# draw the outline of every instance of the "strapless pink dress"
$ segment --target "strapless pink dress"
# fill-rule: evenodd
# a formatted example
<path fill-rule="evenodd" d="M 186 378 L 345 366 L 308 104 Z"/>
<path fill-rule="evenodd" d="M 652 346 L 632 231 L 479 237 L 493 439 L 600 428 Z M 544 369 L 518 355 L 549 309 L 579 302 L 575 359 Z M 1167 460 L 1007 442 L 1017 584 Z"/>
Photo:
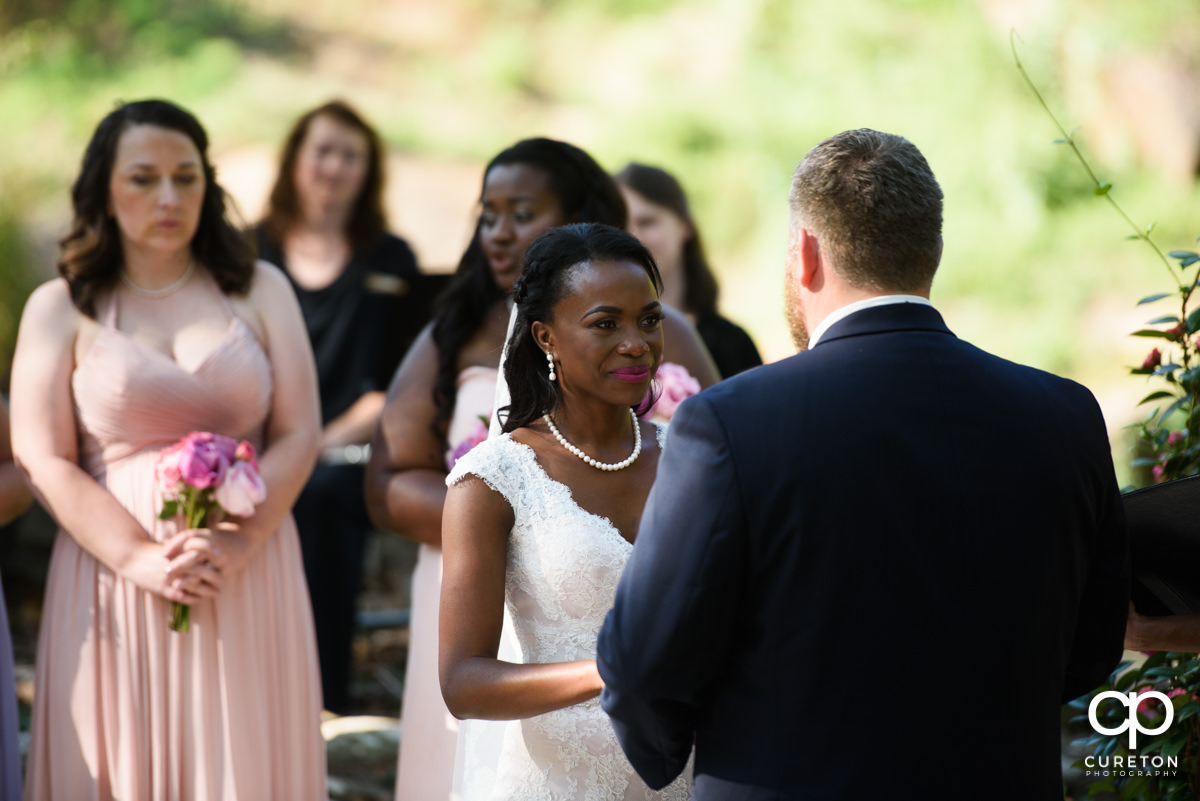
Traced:
<path fill-rule="evenodd" d="M 60 529 L 53 550 L 39 641 L 31 741 L 27 767 L 26 799 L 98 800 L 261 801 L 268 799 L 326 799 L 326 761 L 320 730 L 321 691 L 310 607 L 294 521 L 289 516 L 243 571 L 227 579 L 218 599 L 193 605 L 189 633 L 168 630 L 169 601 L 144 591 L 101 564 Z M 217 432 L 261 445 L 273 388 L 271 364 L 250 329 L 227 307 L 231 322 L 220 343 L 192 373 L 163 354 L 143 347 L 117 329 L 115 302 L 102 314 L 102 330 L 72 376 L 81 466 L 112 494 L 155 539 L 174 533 L 175 522 L 156 520 L 162 501 L 153 478 L 159 451 L 195 429 Z"/>

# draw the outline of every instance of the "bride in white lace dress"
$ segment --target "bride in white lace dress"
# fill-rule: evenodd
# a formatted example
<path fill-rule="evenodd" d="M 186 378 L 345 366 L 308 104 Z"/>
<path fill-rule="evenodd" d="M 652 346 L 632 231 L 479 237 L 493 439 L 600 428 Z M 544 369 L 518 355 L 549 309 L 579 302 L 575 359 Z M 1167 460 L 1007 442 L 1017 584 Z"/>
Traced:
<path fill-rule="evenodd" d="M 455 717 L 513 721 L 503 728 L 498 764 L 485 766 L 468 752 L 462 786 L 463 799 L 688 799 L 691 771 L 659 793 L 649 790 L 626 760 L 597 698 L 603 685 L 595 666 L 596 635 L 612 602 L 656 469 L 666 429 L 639 421 L 632 410 L 645 398 L 663 350 L 660 278 L 649 254 L 632 236 L 604 225 L 577 224 L 551 230 L 532 244 L 514 294 L 518 309 L 504 374 L 512 396 L 501 436 L 485 441 L 459 460 L 450 475 L 443 519 L 444 571 L 441 602 L 440 671 L 445 702 Z M 505 604 L 514 623 L 523 663 L 497 659 Z"/>

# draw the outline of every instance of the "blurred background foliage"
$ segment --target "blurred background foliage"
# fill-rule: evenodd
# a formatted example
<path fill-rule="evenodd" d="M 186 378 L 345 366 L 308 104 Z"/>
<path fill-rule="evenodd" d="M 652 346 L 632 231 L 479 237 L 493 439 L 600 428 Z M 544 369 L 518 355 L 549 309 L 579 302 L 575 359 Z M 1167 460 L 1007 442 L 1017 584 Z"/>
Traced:
<path fill-rule="evenodd" d="M 1134 301 L 1163 289 L 1160 270 L 1142 249 L 1125 243 L 1122 223 L 1095 197 L 1012 65 L 1008 31 L 1017 29 L 1025 66 L 1127 208 L 1166 249 L 1191 246 L 1200 231 L 1195 177 L 1200 151 L 1200 6 L 1188 0 L 1136 4 L 1103 0 L 439 0 L 0 0 L 0 367 L 6 376 L 17 316 L 31 285 L 54 274 L 55 241 L 67 228 L 69 187 L 89 132 L 118 99 L 165 96 L 195 111 L 208 128 L 222 177 L 253 218 L 285 132 L 298 113 L 333 96 L 346 97 L 377 125 L 400 162 L 390 179 L 413 190 L 390 205 L 393 227 L 413 241 L 427 269 L 449 269 L 467 233 L 482 162 L 519 137 L 544 134 L 575 141 L 614 171 L 631 159 L 663 165 L 683 179 L 722 282 L 724 310 L 751 330 L 770 360 L 790 353 L 781 307 L 787 188 L 791 171 L 810 146 L 841 129 L 864 126 L 903 133 L 926 153 L 946 192 L 946 250 L 933 297 L 956 333 L 1002 355 L 1073 377 L 1096 391 L 1114 430 L 1140 415 L 1132 408 L 1146 387 L 1122 368 L 1141 362 L 1143 345 L 1125 336 L 1145 322 Z M 428 205 L 445 210 L 439 226 L 420 216 Z"/>

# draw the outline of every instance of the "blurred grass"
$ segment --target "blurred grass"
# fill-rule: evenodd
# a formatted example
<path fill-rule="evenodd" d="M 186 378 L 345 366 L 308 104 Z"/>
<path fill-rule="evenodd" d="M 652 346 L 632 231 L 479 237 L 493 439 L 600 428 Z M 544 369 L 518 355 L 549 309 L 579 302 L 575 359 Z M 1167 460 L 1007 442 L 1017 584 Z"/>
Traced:
<path fill-rule="evenodd" d="M 1196 51 L 1200 10 L 1187 0 L 1135 5 L 1112 0 L 1026 4 L 945 0 L 809 0 L 598 0 L 594 2 L 361 0 L 352 12 L 335 0 L 163 0 L 0 2 L 0 231 L 6 241 L 65 227 L 65 195 L 90 130 L 116 100 L 165 95 L 190 108 L 205 122 L 218 152 L 247 144 L 275 148 L 295 114 L 336 94 L 349 98 L 378 125 L 391 148 L 411 154 L 480 161 L 523 136 L 546 134 L 576 141 L 614 171 L 631 159 L 660 164 L 681 176 L 722 280 L 725 310 L 748 326 L 772 359 L 789 353 L 779 297 L 786 228 L 786 196 L 791 170 L 811 145 L 842 129 L 864 126 L 903 133 L 926 153 L 946 193 L 946 251 L 933 296 L 958 334 L 1004 356 L 1075 377 L 1102 394 L 1112 385 L 1137 396 L 1123 370 L 1142 347 L 1123 336 L 1137 323 L 1136 299 L 1164 288 L 1166 276 L 1146 251 L 1124 241 L 1123 223 L 1096 197 L 1012 65 L 1008 25 L 1019 25 L 1022 60 L 1069 130 L 1079 123 L 1082 146 L 1127 131 L 1129 110 L 1094 106 L 1100 73 L 1129 55 Z M 1130 145 L 1119 157 L 1092 161 L 1130 213 L 1142 224 L 1157 222 L 1156 239 L 1166 248 L 1190 247 L 1200 229 L 1191 213 L 1198 190 L 1145 168 Z M 4 243 L 3 272 L 49 275 L 48 264 L 28 264 L 28 249 Z M 0 346 L 24 297 L 5 283 Z"/>

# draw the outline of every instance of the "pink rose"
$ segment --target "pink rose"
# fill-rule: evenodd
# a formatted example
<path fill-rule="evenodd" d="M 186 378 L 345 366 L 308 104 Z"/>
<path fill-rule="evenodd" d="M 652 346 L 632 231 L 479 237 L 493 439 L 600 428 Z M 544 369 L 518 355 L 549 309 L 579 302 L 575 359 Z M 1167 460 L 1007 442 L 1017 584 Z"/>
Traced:
<path fill-rule="evenodd" d="M 656 417 L 669 421 L 682 401 L 691 396 L 700 392 L 701 388 L 698 381 L 681 365 L 665 361 L 660 366 L 655 376 L 655 382 L 659 385 L 660 393 L 658 399 L 645 416 Z"/>
<path fill-rule="evenodd" d="M 238 443 L 234 455 L 234 460 L 247 462 L 252 465 L 255 471 L 259 471 L 259 466 L 256 459 L 256 451 L 254 447 L 250 442 L 244 440 Z"/>
<path fill-rule="evenodd" d="M 228 468 L 233 461 L 237 446 L 236 441 L 230 438 L 205 432 L 192 432 L 185 438 L 179 457 L 179 469 L 183 482 L 196 489 L 203 489 L 219 484 Z"/>
<path fill-rule="evenodd" d="M 1163 481 L 1164 473 L 1164 466 L 1161 464 L 1157 464 L 1152 467 L 1152 473 L 1156 483 L 1160 483 Z"/>
<path fill-rule="evenodd" d="M 1146 357 L 1141 365 L 1141 369 L 1146 370 L 1155 368 L 1161 364 L 1162 355 L 1160 350 L 1158 348 L 1154 348 Z"/>
<path fill-rule="evenodd" d="M 1173 445 L 1181 441 L 1185 438 L 1184 432 L 1180 431 L 1170 432 L 1167 438 L 1167 445 Z"/>
<path fill-rule="evenodd" d="M 155 478 L 161 492 L 165 495 L 173 494 L 181 478 L 179 463 L 180 458 L 185 442 L 181 441 L 161 451 L 155 467 Z"/>
<path fill-rule="evenodd" d="M 258 472 L 249 461 L 237 461 L 225 471 L 222 479 L 216 487 L 215 498 L 228 515 L 240 517 L 250 516 L 256 505 L 266 499 L 266 486 Z"/>

